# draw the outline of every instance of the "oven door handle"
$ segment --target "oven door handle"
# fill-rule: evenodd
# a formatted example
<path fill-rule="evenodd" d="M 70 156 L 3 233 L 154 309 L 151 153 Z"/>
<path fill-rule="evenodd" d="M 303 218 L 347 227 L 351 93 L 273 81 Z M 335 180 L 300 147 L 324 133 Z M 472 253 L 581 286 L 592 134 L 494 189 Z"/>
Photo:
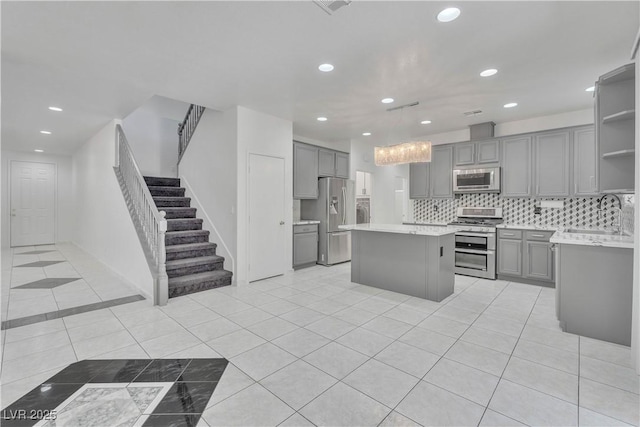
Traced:
<path fill-rule="evenodd" d="M 471 249 L 455 248 L 455 252 L 466 253 L 475 254 L 490 255 L 496 253 L 492 250 L 477 250 Z"/>
<path fill-rule="evenodd" d="M 456 232 L 455 234 L 457 238 L 457 236 L 464 237 L 468 236 L 469 237 L 477 237 L 488 238 L 492 236 L 496 236 L 494 232 L 487 233 L 483 233 L 463 232 Z"/>

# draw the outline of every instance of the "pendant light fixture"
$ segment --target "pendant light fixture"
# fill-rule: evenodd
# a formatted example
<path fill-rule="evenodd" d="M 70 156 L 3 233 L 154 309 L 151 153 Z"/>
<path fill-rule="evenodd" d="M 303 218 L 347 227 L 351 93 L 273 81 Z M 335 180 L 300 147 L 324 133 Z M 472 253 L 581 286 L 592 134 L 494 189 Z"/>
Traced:
<path fill-rule="evenodd" d="M 431 142 L 427 141 L 411 141 L 384 147 L 376 146 L 374 151 L 375 157 L 375 165 L 380 166 L 402 164 L 410 163 L 431 162 Z M 413 103 L 388 109 L 387 111 L 400 110 L 403 112 L 405 107 L 412 107 L 418 105 L 418 101 Z"/>

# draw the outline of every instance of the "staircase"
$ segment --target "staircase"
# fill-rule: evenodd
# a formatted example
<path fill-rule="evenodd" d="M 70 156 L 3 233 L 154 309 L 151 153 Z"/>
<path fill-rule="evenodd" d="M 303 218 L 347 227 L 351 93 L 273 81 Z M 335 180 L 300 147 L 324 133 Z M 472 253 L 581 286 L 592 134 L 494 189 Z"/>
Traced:
<path fill-rule="evenodd" d="M 196 218 L 196 209 L 190 206 L 190 198 L 185 197 L 185 188 L 180 187 L 180 179 L 176 178 L 154 177 L 143 177 L 158 209 L 166 212 L 167 230 L 165 235 L 166 255 L 166 271 L 168 278 L 169 298 L 185 295 L 218 287 L 230 285 L 232 280 L 232 273 L 223 269 L 224 258 L 216 254 L 216 243 L 209 243 L 209 231 L 202 229 L 203 220 Z"/>

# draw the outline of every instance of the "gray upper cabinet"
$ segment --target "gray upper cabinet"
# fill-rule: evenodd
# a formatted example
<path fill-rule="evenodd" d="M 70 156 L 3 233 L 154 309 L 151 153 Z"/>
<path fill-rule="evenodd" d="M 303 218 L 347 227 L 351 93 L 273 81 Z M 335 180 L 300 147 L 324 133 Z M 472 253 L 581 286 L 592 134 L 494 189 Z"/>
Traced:
<path fill-rule="evenodd" d="M 321 177 L 330 177 L 349 178 L 349 154 L 325 149 L 319 149 L 318 162 L 318 175 Z"/>
<path fill-rule="evenodd" d="M 570 130 L 559 131 L 537 134 L 534 136 L 535 192 L 536 196 L 563 197 L 569 196 L 570 190 L 569 184 L 570 180 Z"/>
<path fill-rule="evenodd" d="M 503 162 L 502 179 L 502 195 L 509 197 L 526 197 L 530 195 L 531 189 L 531 136 L 520 136 L 502 140 L 502 158 Z"/>
<path fill-rule="evenodd" d="M 573 165 L 574 194 L 580 196 L 590 196 L 598 194 L 597 173 L 597 149 L 595 141 L 595 132 L 593 127 L 589 127 L 573 130 L 573 150 L 574 154 Z"/>
<path fill-rule="evenodd" d="M 500 161 L 500 141 L 495 139 L 490 140 L 464 143 L 458 143 L 453 145 L 454 149 L 454 164 L 456 167 L 461 166 L 470 166 L 478 164 L 499 163 Z"/>
<path fill-rule="evenodd" d="M 453 187 L 452 183 L 453 179 L 452 175 L 453 167 L 453 146 L 449 145 L 447 146 L 437 146 L 432 148 L 432 161 L 430 167 L 430 189 L 431 197 L 436 198 L 453 198 Z"/>
<path fill-rule="evenodd" d="M 338 152 L 336 152 L 335 157 L 335 176 L 339 178 L 343 178 L 348 179 L 349 177 L 349 154 Z"/>
<path fill-rule="evenodd" d="M 500 140 L 489 140 L 487 141 L 478 141 L 476 149 L 477 153 L 477 157 L 476 161 L 478 164 L 495 163 L 500 163 Z"/>
<path fill-rule="evenodd" d="M 411 199 L 429 198 L 429 171 L 430 163 L 411 163 L 410 166 L 409 191 Z"/>
<path fill-rule="evenodd" d="M 299 143 L 294 143 L 294 168 L 293 191 L 293 197 L 297 199 L 317 199 L 318 195 L 318 148 L 313 146 Z"/>
<path fill-rule="evenodd" d="M 475 151 L 476 145 L 472 142 L 468 143 L 459 143 L 454 145 L 454 162 L 455 166 L 462 166 L 471 165 L 475 164 Z"/>
<path fill-rule="evenodd" d="M 331 177 L 335 176 L 335 152 L 328 150 L 320 149 L 318 156 L 318 175 L 322 177 Z"/>

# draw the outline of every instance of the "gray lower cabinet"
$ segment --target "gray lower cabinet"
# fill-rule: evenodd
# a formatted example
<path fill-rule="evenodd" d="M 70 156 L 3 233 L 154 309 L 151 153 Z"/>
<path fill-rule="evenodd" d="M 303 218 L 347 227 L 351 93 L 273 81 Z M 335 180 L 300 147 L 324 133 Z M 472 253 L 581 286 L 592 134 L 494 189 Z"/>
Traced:
<path fill-rule="evenodd" d="M 294 160 L 293 195 L 294 199 L 317 199 L 318 195 L 318 148 L 313 146 L 296 142 L 294 145 Z"/>
<path fill-rule="evenodd" d="M 514 281 L 519 281 L 515 278 L 522 278 L 524 282 L 531 282 L 546 285 L 555 281 L 553 254 L 551 249 L 552 245 L 549 241 L 554 232 L 550 231 L 501 229 L 498 232 L 498 275 L 513 276 Z"/>
<path fill-rule="evenodd" d="M 633 248 L 600 247 L 584 245 L 556 244 L 557 281 L 556 288 L 557 316 L 563 331 L 613 343 L 629 346 L 631 341 L 633 300 Z"/>
<path fill-rule="evenodd" d="M 432 149 L 432 161 L 430 167 L 430 193 L 432 198 L 453 198 L 453 178 L 452 174 L 453 166 L 453 146 L 449 145 L 447 146 L 437 146 Z"/>
<path fill-rule="evenodd" d="M 531 193 L 531 136 L 519 136 L 502 140 L 502 159 L 503 163 L 502 172 L 502 196 L 511 197 L 528 197 Z"/>
<path fill-rule="evenodd" d="M 411 163 L 410 166 L 409 189 L 409 194 L 411 199 L 429 198 L 429 171 L 430 163 Z"/>
<path fill-rule="evenodd" d="M 293 242 L 293 267 L 298 268 L 315 264 L 317 262 L 318 246 L 318 227 L 316 223 L 311 225 L 294 225 Z"/>
<path fill-rule="evenodd" d="M 524 275 L 529 278 L 547 281 L 553 281 L 553 262 L 552 257 L 551 244 L 547 242 L 530 241 L 526 241 L 524 265 Z"/>
<path fill-rule="evenodd" d="M 522 276 L 522 240 L 513 233 L 514 238 L 509 237 L 511 233 L 507 233 L 507 237 L 498 239 L 498 274 L 518 276 Z"/>
<path fill-rule="evenodd" d="M 569 169 L 570 163 L 570 131 L 564 129 L 563 131 L 547 132 L 534 135 L 533 145 L 535 172 L 534 170 L 535 182 L 535 186 L 534 195 L 538 196 L 557 197 L 566 197 L 570 195 L 570 173 Z"/>
<path fill-rule="evenodd" d="M 573 194 L 579 196 L 592 196 L 598 194 L 597 171 L 597 151 L 594 127 L 590 127 L 573 130 L 572 134 L 574 158 L 573 159 L 573 172 L 574 188 Z"/>

